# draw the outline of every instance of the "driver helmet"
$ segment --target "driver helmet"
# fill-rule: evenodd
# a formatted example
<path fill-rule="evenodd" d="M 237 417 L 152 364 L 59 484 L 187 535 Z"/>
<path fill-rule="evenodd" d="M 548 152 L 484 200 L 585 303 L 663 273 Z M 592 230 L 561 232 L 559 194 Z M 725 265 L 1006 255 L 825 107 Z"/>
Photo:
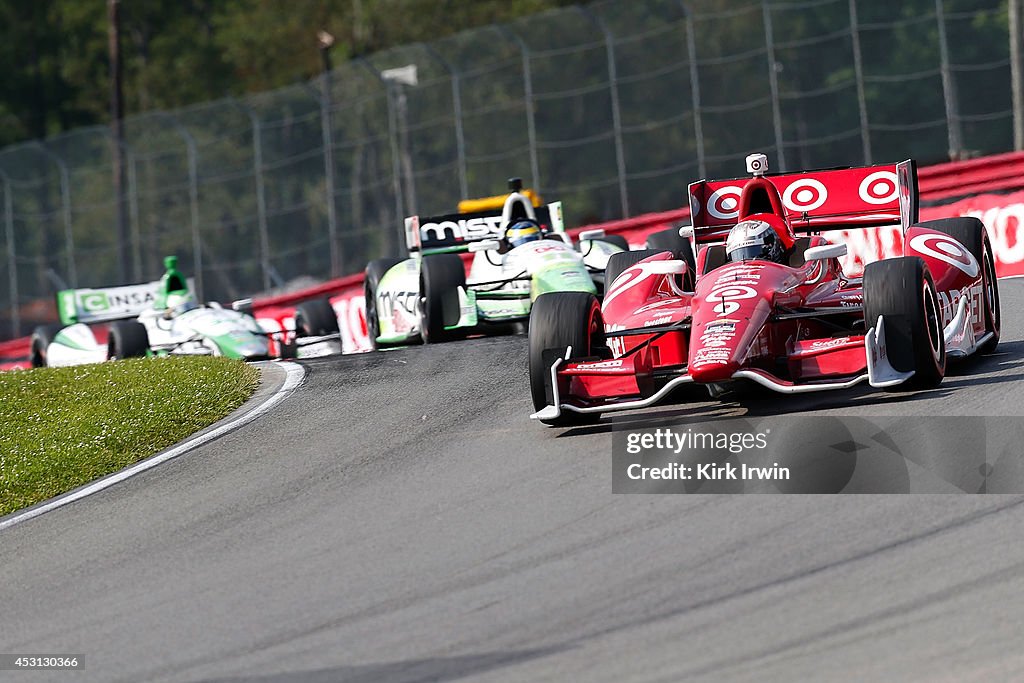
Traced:
<path fill-rule="evenodd" d="M 532 220 L 521 220 L 514 223 L 506 230 L 505 237 L 510 246 L 514 248 L 533 241 L 540 240 L 542 236 L 541 230 L 538 224 Z"/>
<path fill-rule="evenodd" d="M 199 307 L 194 297 L 189 290 L 178 290 L 168 293 L 166 303 L 166 314 L 170 317 L 176 316 Z"/>
<path fill-rule="evenodd" d="M 760 220 L 745 220 L 738 223 L 731 229 L 726 242 L 726 253 L 728 262 L 736 262 L 754 259 L 769 260 L 778 263 L 785 263 L 786 248 L 776 231 L 768 222 Z"/>

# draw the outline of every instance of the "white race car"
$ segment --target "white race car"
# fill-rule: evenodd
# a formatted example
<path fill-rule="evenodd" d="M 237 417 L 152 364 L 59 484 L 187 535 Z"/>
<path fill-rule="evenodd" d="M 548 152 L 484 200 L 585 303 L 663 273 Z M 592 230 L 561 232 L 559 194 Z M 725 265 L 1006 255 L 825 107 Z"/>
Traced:
<path fill-rule="evenodd" d="M 297 349 L 333 344 L 340 351 L 337 316 L 326 299 L 305 302 L 296 308 L 296 333 L 267 332 L 248 313 L 223 307 L 215 302 L 196 304 L 189 284 L 176 269 L 176 257 L 165 258 L 167 271 L 160 281 L 112 288 L 64 290 L 58 293 L 59 324 L 39 326 L 33 333 L 31 340 L 31 360 L 33 367 L 75 365 L 151 355 L 219 355 L 246 360 L 261 360 L 274 357 L 299 355 Z M 317 352 L 300 355 L 323 355 L 324 351 Z"/>
<path fill-rule="evenodd" d="M 535 206 L 530 191 L 522 192 L 518 179 L 511 180 L 512 191 L 508 196 L 469 201 L 471 211 L 420 219 L 417 215 L 406 219 L 408 259 L 378 259 L 366 266 L 365 283 L 367 330 L 374 348 L 417 341 L 432 342 L 451 340 L 496 325 L 528 321 L 533 300 L 542 293 L 554 291 L 582 291 L 599 294 L 603 291 L 605 268 L 610 256 L 629 249 L 624 239 L 599 230 L 582 233 L 576 246 L 564 231 L 560 202 Z M 468 276 L 460 253 L 475 252 Z"/>

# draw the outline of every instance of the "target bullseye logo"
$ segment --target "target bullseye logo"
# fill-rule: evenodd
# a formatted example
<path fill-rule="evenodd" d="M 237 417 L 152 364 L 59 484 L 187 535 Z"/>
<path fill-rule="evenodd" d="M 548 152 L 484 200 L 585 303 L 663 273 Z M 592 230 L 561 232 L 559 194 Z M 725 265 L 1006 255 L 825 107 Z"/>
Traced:
<path fill-rule="evenodd" d="M 742 190 L 737 186 L 726 186 L 714 191 L 709 197 L 707 203 L 707 209 L 709 214 L 715 218 L 720 219 L 730 219 L 738 217 L 739 198 Z"/>
<path fill-rule="evenodd" d="M 706 302 L 714 304 L 712 309 L 719 317 L 733 313 L 739 309 L 741 305 L 735 300 L 740 300 L 754 298 L 758 296 L 757 292 L 751 287 L 745 285 L 726 284 L 716 288 L 706 297 Z"/>
<path fill-rule="evenodd" d="M 921 234 L 911 239 L 910 246 L 912 250 L 944 262 L 953 266 L 972 278 L 977 277 L 979 270 L 978 262 L 972 254 L 951 238 L 941 234 Z"/>
<path fill-rule="evenodd" d="M 898 198 L 898 182 L 896 173 L 891 171 L 877 171 L 866 176 L 859 186 L 858 193 L 863 201 L 870 204 L 879 205 L 890 203 Z"/>
<path fill-rule="evenodd" d="M 817 180 L 810 178 L 805 178 L 796 181 L 787 187 L 783 195 L 783 202 L 787 208 L 797 212 L 810 212 L 822 206 L 828 198 L 828 191 L 824 184 Z"/>

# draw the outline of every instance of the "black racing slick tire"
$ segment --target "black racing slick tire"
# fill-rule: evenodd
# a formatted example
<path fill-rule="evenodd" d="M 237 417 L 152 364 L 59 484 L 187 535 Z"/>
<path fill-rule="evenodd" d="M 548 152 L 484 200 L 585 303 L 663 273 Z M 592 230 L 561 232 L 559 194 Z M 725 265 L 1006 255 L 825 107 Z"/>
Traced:
<path fill-rule="evenodd" d="M 979 219 L 972 217 L 954 217 L 921 222 L 916 225 L 947 234 L 964 246 L 975 258 L 982 272 L 983 280 L 983 300 L 986 331 L 992 336 L 978 348 L 979 353 L 986 354 L 994 352 L 999 342 L 1001 327 L 1001 315 L 998 284 L 994 268 L 994 259 L 991 245 L 985 226 Z"/>
<path fill-rule="evenodd" d="M 647 248 L 659 251 L 671 251 L 674 257 L 686 263 L 686 273 L 683 277 L 682 286 L 684 291 L 692 292 L 697 284 L 697 260 L 693 254 L 693 247 L 688 239 L 680 235 L 674 227 L 667 230 L 660 230 L 647 236 Z"/>
<path fill-rule="evenodd" d="M 529 327 L 529 370 L 532 400 L 535 410 L 540 410 L 553 402 L 550 381 L 550 369 L 553 362 L 564 354 L 571 345 L 573 358 L 593 356 L 599 348 L 604 346 L 604 325 L 599 302 L 594 295 L 584 292 L 554 292 L 541 295 L 535 300 L 531 312 Z M 550 426 L 567 426 L 591 424 L 599 420 L 599 413 L 584 414 L 565 410 L 558 418 L 541 421 Z"/>
<path fill-rule="evenodd" d="M 304 337 L 315 337 L 336 334 L 340 331 L 337 315 L 329 300 L 324 298 L 302 302 L 296 307 L 295 322 L 297 336 Z"/>
<path fill-rule="evenodd" d="M 57 334 L 62 330 L 64 326 L 60 324 L 49 324 L 36 327 L 31 335 L 30 350 L 30 357 L 32 368 L 45 367 L 48 365 L 47 360 L 47 354 L 48 348 Z"/>
<path fill-rule="evenodd" d="M 149 349 L 148 333 L 144 325 L 136 321 L 118 321 L 111 324 L 108 333 L 108 359 L 121 359 L 146 356 Z"/>
<path fill-rule="evenodd" d="M 660 253 L 664 250 L 647 249 L 647 250 L 628 251 L 614 254 L 609 257 L 605 270 L 604 282 L 606 293 L 616 278 L 629 268 L 649 257 Z"/>
<path fill-rule="evenodd" d="M 866 328 L 875 327 L 879 315 L 883 317 L 884 334 L 888 359 L 893 368 L 900 372 L 915 372 L 909 380 L 891 389 L 896 390 L 933 388 L 942 381 L 947 366 L 941 312 L 932 277 L 922 258 L 916 257 L 901 257 L 870 263 L 865 267 L 863 279 L 863 301 Z"/>
<path fill-rule="evenodd" d="M 445 329 L 458 323 L 461 313 L 459 298 L 459 287 L 465 288 L 465 269 L 461 258 L 454 254 L 437 254 L 423 257 L 421 264 L 420 283 L 420 308 L 421 336 L 424 343 L 433 343 L 449 341 L 457 338 L 458 334 Z"/>
<path fill-rule="evenodd" d="M 625 251 L 629 251 L 629 244 L 624 236 L 616 234 L 602 236 L 598 241 L 602 241 L 617 247 Z"/>
<path fill-rule="evenodd" d="M 382 258 L 370 262 L 367 266 L 364 273 L 364 289 L 367 332 L 372 348 L 378 350 L 387 346 L 377 342 L 380 332 L 379 317 L 377 307 L 377 294 L 379 283 L 386 273 L 405 259 L 395 258 Z"/>

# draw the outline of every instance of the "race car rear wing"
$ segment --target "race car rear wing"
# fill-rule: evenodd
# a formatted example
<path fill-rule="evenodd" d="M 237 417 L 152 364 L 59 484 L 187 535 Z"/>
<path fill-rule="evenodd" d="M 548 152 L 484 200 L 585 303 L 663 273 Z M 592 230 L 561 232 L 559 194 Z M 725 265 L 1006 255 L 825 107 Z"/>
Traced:
<path fill-rule="evenodd" d="M 489 239 L 497 239 L 503 237 L 505 227 L 516 218 L 529 218 L 535 220 L 544 228 L 553 232 L 564 233 L 564 223 L 562 218 L 561 201 L 535 208 L 528 198 L 515 191 L 507 197 L 502 208 L 429 217 L 410 216 L 405 219 L 407 247 L 410 253 L 419 252 L 424 254 L 468 251 L 469 244 Z"/>
<path fill-rule="evenodd" d="M 57 293 L 57 307 L 61 323 L 67 325 L 78 323 L 95 323 L 132 318 L 152 307 L 161 283 L 159 281 L 126 286 L 90 289 L 88 288 L 63 290 Z M 189 290 L 194 292 L 193 280 L 189 277 L 188 284 Z"/>
<path fill-rule="evenodd" d="M 912 159 L 894 164 L 820 170 L 760 176 L 776 187 L 781 198 L 785 216 L 795 231 L 812 232 L 835 229 L 863 228 L 888 225 L 901 225 L 904 230 L 917 221 L 919 207 L 916 164 Z M 688 185 L 692 224 L 697 242 L 721 241 L 737 221 L 743 189 L 747 183 L 762 182 L 757 177 L 713 181 L 701 180 Z"/>

